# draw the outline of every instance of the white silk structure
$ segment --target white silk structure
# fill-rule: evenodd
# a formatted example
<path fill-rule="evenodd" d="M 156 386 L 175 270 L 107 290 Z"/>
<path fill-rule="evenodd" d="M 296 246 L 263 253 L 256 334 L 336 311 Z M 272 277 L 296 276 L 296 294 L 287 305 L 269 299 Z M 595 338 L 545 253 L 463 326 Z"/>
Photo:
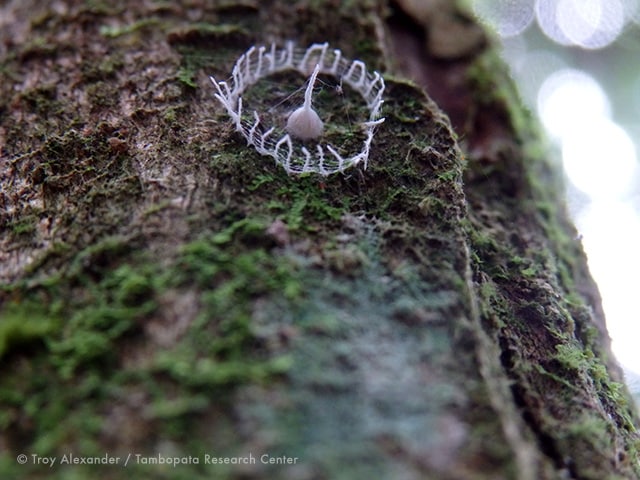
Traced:
<path fill-rule="evenodd" d="M 293 42 L 288 42 L 282 49 L 273 44 L 266 46 L 253 46 L 237 59 L 232 70 L 232 77 L 227 81 L 217 81 L 214 77 L 210 78 L 217 91 L 215 96 L 225 108 L 237 130 L 260 154 L 271 157 L 290 174 L 316 173 L 325 176 L 340 172 L 360 164 L 366 170 L 372 141 L 377 126 L 385 121 L 380 116 L 385 86 L 382 76 L 377 72 L 369 72 L 362 61 L 345 59 L 339 49 L 330 49 L 328 43 L 314 44 L 306 49 L 296 47 Z M 289 70 L 308 76 L 317 66 L 320 74 L 332 76 L 350 87 L 361 96 L 369 112 L 368 119 L 358 124 L 365 137 L 358 152 L 343 152 L 339 146 L 319 142 L 310 151 L 305 144 L 289 134 L 274 135 L 275 127 L 262 124 L 260 113 L 254 110 L 252 115 L 243 115 L 242 94 L 259 80 L 270 75 Z"/>

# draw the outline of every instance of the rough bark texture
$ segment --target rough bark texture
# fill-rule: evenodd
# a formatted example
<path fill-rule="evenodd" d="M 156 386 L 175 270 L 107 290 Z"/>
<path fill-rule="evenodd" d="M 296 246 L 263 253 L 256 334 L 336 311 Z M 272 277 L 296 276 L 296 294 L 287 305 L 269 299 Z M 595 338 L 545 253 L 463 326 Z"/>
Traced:
<path fill-rule="evenodd" d="M 4 1 L 0 7 L 0 281 L 0 352 L 3 368 L 0 384 L 0 478 L 33 478 L 456 479 L 638 479 L 638 417 L 611 354 L 598 295 L 586 269 L 584 255 L 563 209 L 558 179 L 531 120 L 521 106 L 484 32 L 450 2 L 299 1 L 91 2 Z M 386 74 L 385 121 L 375 137 L 368 168 L 330 177 L 292 177 L 243 144 L 214 98 L 207 76 L 227 77 L 236 58 L 252 44 L 293 39 L 302 45 L 324 41 Z M 79 457 L 120 456 L 118 466 L 60 465 L 69 452 Z M 254 457 L 255 464 L 208 464 L 207 458 Z M 262 456 L 298 458 L 293 465 L 269 465 Z M 148 463 L 174 457 L 190 463 L 173 467 Z M 357 108 L 357 97 L 344 93 L 344 113 Z M 58 459 L 53 469 L 35 462 L 46 455 Z M 290 90 L 305 80 L 282 78 Z M 26 466 L 15 461 L 18 454 L 28 454 Z M 256 94 L 269 96 L 272 83 Z"/>

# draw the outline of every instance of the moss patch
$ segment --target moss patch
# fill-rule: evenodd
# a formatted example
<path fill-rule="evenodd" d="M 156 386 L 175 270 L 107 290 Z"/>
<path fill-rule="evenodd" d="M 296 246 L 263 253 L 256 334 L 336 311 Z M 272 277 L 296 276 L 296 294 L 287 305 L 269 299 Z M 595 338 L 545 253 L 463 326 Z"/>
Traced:
<path fill-rule="evenodd" d="M 251 302 L 284 291 L 284 298 L 294 301 L 300 294 L 294 267 L 268 254 L 266 249 L 248 249 L 242 242 L 258 240 L 262 231 L 243 221 L 217 234 L 186 245 L 175 266 L 161 269 L 140 257 L 134 261 L 127 255 L 103 255 L 112 249 L 96 249 L 80 254 L 73 274 L 34 289 L 25 287 L 6 288 L 4 295 L 2 338 L 3 362 L 12 365 L 13 373 L 4 377 L 0 387 L 3 426 L 12 450 L 59 456 L 70 451 L 85 456 L 104 454 L 104 442 L 114 442 L 114 455 L 127 445 L 122 432 L 111 432 L 109 424 L 114 413 L 133 391 L 143 392 L 148 401 L 140 415 L 140 430 L 154 432 L 138 448 L 152 453 L 157 448 L 154 439 L 174 442 L 188 448 L 188 433 L 198 418 L 198 413 L 214 408 L 227 408 L 234 387 L 250 383 L 265 384 L 291 367 L 289 357 L 262 347 L 251 323 Z M 199 293 L 195 299 L 199 307 L 179 335 L 165 342 L 165 348 L 150 351 L 136 359 L 129 358 L 130 350 L 158 340 L 150 328 L 162 314 L 157 310 L 168 294 L 194 287 Z M 6 457 L 2 463 L 4 475 L 14 471 L 14 467 Z M 70 469 L 55 469 L 56 478 L 65 478 Z M 42 470 L 30 463 L 26 470 L 36 474 Z M 64 421 L 70 410 L 75 412 L 72 422 Z M 92 470 L 72 467 L 77 474 Z"/>
<path fill-rule="evenodd" d="M 488 332 L 501 347 L 501 361 L 506 372 L 513 380 L 512 393 L 517 404 L 523 409 L 528 425 L 548 447 L 545 454 L 576 477 L 630 478 L 640 467 L 632 459 L 637 456 L 636 415 L 626 393 L 622 394 L 618 367 L 612 362 L 596 289 L 584 268 L 586 261 L 564 210 L 559 176 L 544 155 L 537 127 L 523 108 L 509 83 L 500 80 L 493 53 L 479 58 L 469 73 L 482 112 L 478 116 L 484 124 L 492 124 L 491 131 L 479 129 L 485 135 L 471 140 L 480 142 L 479 155 L 469 160 L 469 167 L 465 173 L 465 190 L 469 204 L 468 232 L 476 278 L 481 296 L 483 321 Z M 614 448 L 621 461 L 612 467 L 610 460 L 599 453 Z M 590 401 L 589 409 L 577 409 L 573 406 Z M 625 439 L 614 447 L 613 438 Z M 555 297 L 544 292 L 561 292 Z"/>

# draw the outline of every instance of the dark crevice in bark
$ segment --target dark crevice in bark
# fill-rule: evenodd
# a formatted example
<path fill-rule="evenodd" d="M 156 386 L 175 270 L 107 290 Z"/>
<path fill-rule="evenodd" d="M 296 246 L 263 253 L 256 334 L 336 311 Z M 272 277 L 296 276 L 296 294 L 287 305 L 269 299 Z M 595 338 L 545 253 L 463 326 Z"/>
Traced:
<path fill-rule="evenodd" d="M 570 462 L 567 462 L 557 447 L 555 439 L 550 435 L 544 432 L 542 427 L 536 419 L 535 415 L 529 408 L 527 400 L 526 402 L 527 393 L 525 389 L 522 385 L 523 381 L 517 377 L 513 370 L 515 364 L 513 348 L 505 337 L 501 336 L 499 339 L 501 353 L 500 360 L 505 372 L 512 382 L 510 389 L 512 395 L 516 406 L 519 410 L 524 421 L 534 435 L 541 452 L 548 457 L 559 471 L 563 470 L 570 473 L 572 479 L 579 480 Z"/>
<path fill-rule="evenodd" d="M 459 133 L 464 130 L 469 116 L 469 107 L 472 103 L 470 93 L 466 85 L 466 70 L 469 65 L 469 59 L 435 59 L 427 50 L 425 39 L 425 29 L 399 7 L 394 1 L 391 5 L 391 14 L 387 19 L 387 26 L 390 32 L 394 62 L 398 62 L 394 67 L 410 78 L 427 91 L 429 95 L 448 116 L 454 131 Z"/>

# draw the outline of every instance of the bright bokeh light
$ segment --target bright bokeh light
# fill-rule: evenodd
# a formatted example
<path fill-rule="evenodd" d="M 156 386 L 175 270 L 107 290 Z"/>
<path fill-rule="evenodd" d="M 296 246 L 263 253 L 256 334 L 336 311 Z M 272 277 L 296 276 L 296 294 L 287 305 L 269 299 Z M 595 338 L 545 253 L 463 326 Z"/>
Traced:
<path fill-rule="evenodd" d="M 637 273 L 640 268 L 640 221 L 637 214 L 625 199 L 637 186 L 638 168 L 637 153 L 633 140 L 625 130 L 611 120 L 611 107 L 607 94 L 594 78 L 582 71 L 565 68 L 552 73 L 543 83 L 538 94 L 538 112 L 548 133 L 561 146 L 563 167 L 569 181 L 589 198 L 588 205 L 578 209 L 576 224 L 582 237 L 591 272 L 599 287 L 616 356 L 627 368 L 640 372 L 640 356 L 637 352 L 637 340 L 640 336 L 639 318 L 640 304 L 637 294 Z"/>
<path fill-rule="evenodd" d="M 624 365 L 634 371 L 640 372 L 640 356 L 638 352 L 638 340 L 640 336 L 640 304 L 638 296 L 638 271 L 640 271 L 640 250 L 637 243 L 640 238 L 640 220 L 637 213 L 627 202 L 601 199 L 587 206 L 575 219 L 576 224 L 583 237 L 583 244 L 588 256 L 589 267 L 598 284 L 607 318 L 607 326 L 613 341 L 613 348 L 617 358 Z"/>
<path fill-rule="evenodd" d="M 540 28 L 550 39 L 559 44 L 567 46 L 572 44 L 571 39 L 566 36 L 562 29 L 558 24 L 557 19 L 558 15 L 557 12 L 558 6 L 560 2 L 557 0 L 537 0 L 535 4 L 535 13 L 538 24 Z"/>
<path fill-rule="evenodd" d="M 569 68 L 577 57 L 582 63 L 592 57 L 604 80 L 612 76 L 603 70 L 616 63 L 583 53 L 574 56 L 577 47 L 584 50 L 604 49 L 618 40 L 626 29 L 632 31 L 624 36 L 618 46 L 628 49 L 626 53 L 612 51 L 612 60 L 619 60 L 624 54 L 629 62 L 635 62 L 639 48 L 637 23 L 640 26 L 640 0 L 474 0 L 474 9 L 479 17 L 495 29 L 504 41 L 503 57 L 509 62 L 524 99 L 538 113 L 549 136 L 561 150 L 564 170 L 568 179 L 575 188 L 570 190 L 581 203 L 572 205 L 574 220 L 582 238 L 592 274 L 599 287 L 615 354 L 626 370 L 640 373 L 640 299 L 637 276 L 640 269 L 640 215 L 632 200 L 640 198 L 640 169 L 638 165 L 636 138 L 629 135 L 629 121 L 624 127 L 614 122 L 609 96 L 594 77 L 583 70 Z M 633 80 L 633 73 L 619 72 L 631 81 L 624 86 L 627 96 L 626 111 L 616 111 L 627 115 L 633 110 L 640 113 L 640 74 Z M 536 29 L 528 28 L 535 20 L 542 34 L 557 44 L 558 48 L 541 47 Z M 635 126 L 640 131 L 640 121 Z"/>
<path fill-rule="evenodd" d="M 525 42 L 519 36 L 504 42 L 502 57 L 512 66 L 511 70 L 517 82 L 520 93 L 528 106 L 531 108 L 535 108 L 537 102 L 538 92 L 546 79 L 555 71 L 563 69 L 566 65 L 562 59 L 555 54 L 546 50 L 537 50 L 529 51 Z"/>
<path fill-rule="evenodd" d="M 536 20 L 542 32 L 556 43 L 566 46 L 576 46 L 585 49 L 602 49 L 613 43 L 619 38 L 628 22 L 640 22 L 640 0 L 473 0 L 473 10 L 477 16 L 491 27 L 501 38 L 511 38 L 522 33 Z"/>
<path fill-rule="evenodd" d="M 538 93 L 538 112 L 547 131 L 556 139 L 561 139 L 575 131 L 581 131 L 586 125 L 610 116 L 610 105 L 606 94 L 595 79 L 582 71 L 571 69 L 562 69 L 550 75 L 544 82 Z"/>
<path fill-rule="evenodd" d="M 478 17 L 490 24 L 493 29 L 503 38 L 512 37 L 521 33 L 532 23 L 534 17 L 533 4 L 531 0 L 504 0 L 497 2 L 494 0 L 474 0 L 473 5 L 474 11 Z"/>
<path fill-rule="evenodd" d="M 634 184 L 637 161 L 635 147 L 629 135 L 621 127 L 607 119 L 602 118 L 591 122 L 585 123 L 577 130 L 573 130 L 562 138 L 562 158 L 565 171 L 569 179 L 578 189 L 587 194 L 593 199 L 622 197 L 629 193 Z"/>
<path fill-rule="evenodd" d="M 637 0 L 564 0 L 537 0 L 535 6 L 536 18 L 541 29 L 547 36 L 559 44 L 567 46 L 571 45 L 589 49 L 601 49 L 611 44 L 619 37 L 623 30 L 626 22 L 636 14 Z"/>
<path fill-rule="evenodd" d="M 618 38 L 624 26 L 624 10 L 620 0 L 561 0 L 557 3 L 556 20 L 559 28 L 570 41 L 575 45 L 590 49 L 600 49 L 610 44 Z"/>

